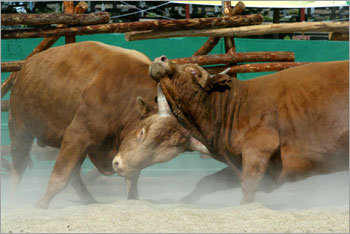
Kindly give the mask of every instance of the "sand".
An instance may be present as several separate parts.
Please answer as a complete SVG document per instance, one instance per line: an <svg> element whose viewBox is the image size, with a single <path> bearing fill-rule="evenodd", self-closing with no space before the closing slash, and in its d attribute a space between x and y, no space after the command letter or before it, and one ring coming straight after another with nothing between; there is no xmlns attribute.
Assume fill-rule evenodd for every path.
<svg viewBox="0 0 350 234"><path fill-rule="evenodd" d="M240 232L272 232L317 233L332 232L343 233L348 231L349 227L349 212L313 210L293 211L277 211L269 209L258 203L235 207L216 209L200 209L193 206L186 206L182 204L164 205L156 205L146 201L117 201L107 204L97 204L85 206L72 206L57 210L44 211L32 209L26 210L14 210L8 213L1 221L1 231L4 232L81 232L106 232L117 233L136 232L167 233L176 232L189 233L198 232L202 233L207 232L211 233L216 232Z"/></svg>
<svg viewBox="0 0 350 234"><path fill-rule="evenodd" d="M39 210L34 207L35 203L45 191L48 176L44 178L42 170L40 173L34 171L24 178L17 199L10 198L8 193L9 181L8 177L2 177L1 232L6 233L12 232L51 233L91 233L95 232L102 233L175 233L232 233L272 232L283 233L349 233L349 193L348 173L344 172L323 176L316 176L300 182L287 184L272 193L257 193L256 202L248 205L238 205L242 195L241 189L232 189L207 195L194 204L182 204L177 201L189 193L203 175L188 175L181 173L177 176L172 175L154 176L141 175L139 186L140 200L125 201L124 180L117 176L103 177L87 185L100 204L82 205L72 188L68 187L52 201L49 210Z"/></svg>

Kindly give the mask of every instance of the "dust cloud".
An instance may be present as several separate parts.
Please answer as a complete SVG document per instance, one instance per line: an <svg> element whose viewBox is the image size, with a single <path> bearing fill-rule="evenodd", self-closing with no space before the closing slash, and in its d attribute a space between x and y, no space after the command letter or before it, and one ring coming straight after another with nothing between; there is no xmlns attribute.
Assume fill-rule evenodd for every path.
<svg viewBox="0 0 350 234"><path fill-rule="evenodd" d="M44 194L53 165L53 161L46 162L34 161L34 168L27 170L22 180L17 196L11 198L10 191L10 178L5 175L1 175L1 232L8 232L184 232L349 232L349 172L339 172L326 175L314 176L298 182L288 183L271 193L257 192L255 203L241 206L239 204L242 197L242 192L240 187L212 193L204 196L194 203L188 204L180 203L179 200L193 191L198 181L205 176L216 172L226 166L211 159L200 159L197 153L186 153L168 163L155 165L144 170L139 179L138 188L140 201L126 201L126 186L123 178L116 175L107 177L102 175L94 180L86 182L88 188L99 203L88 205L81 204L78 196L70 185L53 199L47 211L37 209L33 206ZM90 167L84 167L84 175L88 172ZM216 184L224 181L215 181Z"/></svg>

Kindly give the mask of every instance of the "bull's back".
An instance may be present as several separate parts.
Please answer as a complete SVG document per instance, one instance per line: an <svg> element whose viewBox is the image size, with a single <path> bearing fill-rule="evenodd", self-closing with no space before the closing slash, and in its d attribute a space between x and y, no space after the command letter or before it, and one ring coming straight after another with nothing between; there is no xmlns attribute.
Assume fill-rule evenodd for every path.
<svg viewBox="0 0 350 234"><path fill-rule="evenodd" d="M10 105L12 117L19 122L23 122L28 130L36 137L45 143L54 146L59 146L65 130L73 118L82 100L81 95L83 91L88 85L97 80L112 79L112 82L119 82L124 78L120 74L131 68L123 65L129 63L147 67L149 63L148 57L138 52L124 49L95 42L83 42L53 48L34 56L28 60L22 68L18 78L12 89L11 94Z"/></svg>

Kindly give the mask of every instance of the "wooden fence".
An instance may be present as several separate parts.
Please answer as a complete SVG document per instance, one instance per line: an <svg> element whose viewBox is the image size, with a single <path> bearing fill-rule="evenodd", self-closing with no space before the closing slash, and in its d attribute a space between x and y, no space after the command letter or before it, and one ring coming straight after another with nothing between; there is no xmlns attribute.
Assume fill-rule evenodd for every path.
<svg viewBox="0 0 350 234"><path fill-rule="evenodd" d="M218 73L229 67L230 75L234 77L239 73L277 71L304 64L295 62L294 52L278 51L236 53L234 37L239 37L277 33L314 31L323 32L334 32L334 35L339 35L349 31L349 22L312 22L262 25L263 18L260 14L242 15L245 7L241 1L233 8L230 1L224 1L224 17L191 19L149 21L143 22L109 23L109 14L106 12L83 14L88 8L87 2L80 2L74 7L73 1L64 1L64 13L40 14L1 14L1 25L51 25L51 27L43 29L1 29L2 39L9 39L45 37L37 47L28 55L26 59L51 47L61 36L65 36L66 44L75 42L75 36L102 33L124 33L127 41L175 37L209 37L207 41L194 53L192 57L173 59L176 63L197 63L201 65L211 73ZM1 62L1 72L12 72L1 86L1 98L9 91L25 61ZM207 55L215 46L219 42L220 38L224 38L225 48L225 54ZM2 106L1 111L9 111L9 102L2 100ZM206 65L218 65L216 66L206 67ZM251 64L242 64L247 62Z"/></svg>

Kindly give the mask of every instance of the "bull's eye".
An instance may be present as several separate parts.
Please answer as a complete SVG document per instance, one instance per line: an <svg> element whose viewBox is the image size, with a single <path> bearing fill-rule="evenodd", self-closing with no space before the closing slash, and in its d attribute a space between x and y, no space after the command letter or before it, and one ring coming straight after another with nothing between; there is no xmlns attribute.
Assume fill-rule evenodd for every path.
<svg viewBox="0 0 350 234"><path fill-rule="evenodd" d="M197 76L198 76L198 74L196 70L192 70L190 71L192 75Z"/></svg>

